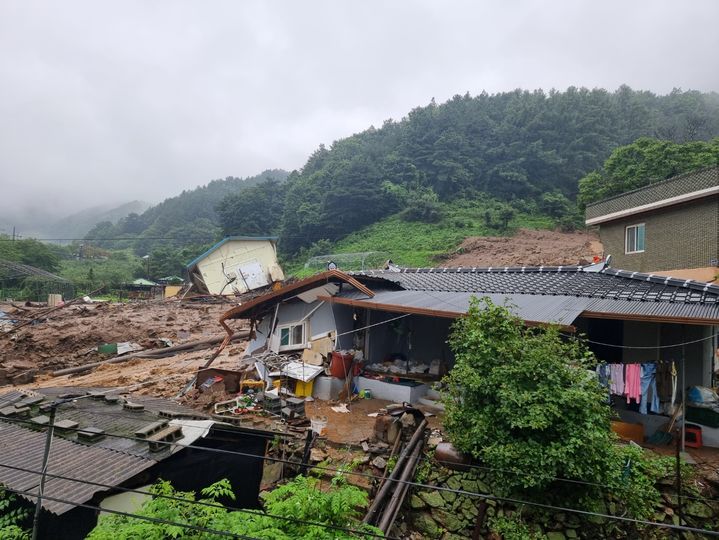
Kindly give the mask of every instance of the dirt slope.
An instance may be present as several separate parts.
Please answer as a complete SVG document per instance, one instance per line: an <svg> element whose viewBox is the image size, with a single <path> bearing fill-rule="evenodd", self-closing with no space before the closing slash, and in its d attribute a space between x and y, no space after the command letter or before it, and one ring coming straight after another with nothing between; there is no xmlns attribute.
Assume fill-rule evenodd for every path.
<svg viewBox="0 0 719 540"><path fill-rule="evenodd" d="M585 264L591 263L594 256L602 256L603 248L597 235L589 232L582 231L566 233L556 231L520 229L513 237L471 237L466 239L454 254L443 261L442 265L447 267L470 266L486 267L491 266L534 266L547 265L551 266Z"/></svg>

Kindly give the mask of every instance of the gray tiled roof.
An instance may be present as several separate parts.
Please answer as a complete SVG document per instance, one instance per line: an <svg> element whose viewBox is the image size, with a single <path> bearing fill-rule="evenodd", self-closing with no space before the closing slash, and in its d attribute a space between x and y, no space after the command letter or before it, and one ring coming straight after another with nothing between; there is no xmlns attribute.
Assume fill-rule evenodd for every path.
<svg viewBox="0 0 719 540"><path fill-rule="evenodd" d="M355 277L379 278L396 284L404 290L518 294L572 296L576 297L605 298L640 301L685 302L693 303L714 304L719 302L719 287L698 282L606 268L599 272L586 271L581 267L518 267L423 269L403 269L399 271L377 270L353 273Z"/></svg>
<svg viewBox="0 0 719 540"><path fill-rule="evenodd" d="M529 321L569 324L583 312L632 316L642 316L669 319L694 319L704 323L715 320L719 323L719 287L700 282L606 268L596 271L576 266L562 267L518 267L375 270L352 273L355 277L375 290L386 289L364 302L388 305L394 303L401 306L460 313L465 311L470 296L489 296L494 302L514 305L517 315ZM387 287L401 290L393 296L386 291Z"/></svg>
<svg viewBox="0 0 719 540"><path fill-rule="evenodd" d="M714 167L680 175L664 180L652 183L646 186L587 205L586 216L587 220L661 201L689 193L711 188L719 185L719 167Z"/></svg>

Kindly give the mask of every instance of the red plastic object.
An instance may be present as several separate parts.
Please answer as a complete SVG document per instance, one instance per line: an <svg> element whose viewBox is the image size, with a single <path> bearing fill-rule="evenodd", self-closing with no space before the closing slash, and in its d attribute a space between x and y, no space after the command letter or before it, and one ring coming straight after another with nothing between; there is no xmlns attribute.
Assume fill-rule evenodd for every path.
<svg viewBox="0 0 719 540"><path fill-rule="evenodd" d="M685 445L689 447L697 448L701 448L703 446L702 435L702 430L700 426L692 424L687 424L685 428Z"/></svg>
<svg viewBox="0 0 719 540"><path fill-rule="evenodd" d="M344 379L347 375L352 364L353 355L349 354L344 354L335 351L331 353L331 357L330 372L333 377Z"/></svg>

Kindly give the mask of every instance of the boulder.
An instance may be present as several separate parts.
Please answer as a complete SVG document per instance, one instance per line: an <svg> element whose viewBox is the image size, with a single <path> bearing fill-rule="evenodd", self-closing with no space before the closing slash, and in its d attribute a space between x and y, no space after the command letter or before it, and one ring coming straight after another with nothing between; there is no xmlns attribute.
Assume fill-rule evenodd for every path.
<svg viewBox="0 0 719 540"><path fill-rule="evenodd" d="M439 492L435 491L428 492L424 491L419 494L419 496L425 503L431 507L435 508L439 508L444 506L445 502L444 498L440 494Z"/></svg>
<svg viewBox="0 0 719 540"><path fill-rule="evenodd" d="M412 519L413 529L429 538L437 538L442 534L442 530L432 518L431 516L424 512L414 513Z"/></svg>
<svg viewBox="0 0 719 540"><path fill-rule="evenodd" d="M432 516L435 520L437 522L444 526L449 532L458 532L465 528L467 524L461 517L454 513L448 512L434 507L431 512Z"/></svg>
<svg viewBox="0 0 719 540"><path fill-rule="evenodd" d="M412 494L410 498L410 507L415 510L425 508L426 506L425 502L418 496L416 494Z"/></svg>

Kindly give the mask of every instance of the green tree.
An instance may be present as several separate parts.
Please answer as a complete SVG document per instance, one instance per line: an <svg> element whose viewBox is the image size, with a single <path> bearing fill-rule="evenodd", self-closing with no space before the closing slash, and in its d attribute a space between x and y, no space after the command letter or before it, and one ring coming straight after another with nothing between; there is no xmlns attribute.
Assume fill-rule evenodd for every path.
<svg viewBox="0 0 719 540"><path fill-rule="evenodd" d="M611 410L606 403L606 393L588 370L596 361L580 339L562 339L557 327L527 327L505 307L495 305L488 299L473 298L467 315L455 323L449 342L456 357L455 365L445 380L447 390L444 399L446 410L445 427L454 445L480 460L488 467L499 491L547 501L554 499L577 506L577 502L589 508L606 495L595 487L557 482L557 478L607 485L631 515L648 516L659 499L659 493L654 484L657 477L667 473L669 463L649 460L640 449L618 446L610 429Z"/></svg>
<svg viewBox="0 0 719 540"><path fill-rule="evenodd" d="M698 141L683 143L647 138L641 138L631 144L615 149L605 161L602 169L589 173L579 181L579 200L583 205L639 188L656 181L666 179L682 173L719 165L719 137L708 142Z"/></svg>
<svg viewBox="0 0 719 540"><path fill-rule="evenodd" d="M300 476L268 493L264 498L266 513L289 519L278 519L261 514L226 510L217 502L222 499L235 499L229 481L222 480L202 490L203 498L199 499L204 505L193 504L196 500L193 493L175 491L168 482L161 481L151 487L150 492L155 496L142 505L137 515L269 540L311 539L316 540L345 539L363 537L361 533L356 534L323 527L327 525L379 534L377 529L361 523L362 510L367 507L368 499L367 493L353 486L347 485L342 475L333 478L329 487L321 488L319 479ZM116 515L100 516L98 524L88 536L88 540L132 540L142 538L150 538L158 540L181 538L221 539L225 537L207 532L196 531L177 525L158 523ZM296 522L296 520L312 521L319 525ZM168 499L167 495L179 500Z"/></svg>
<svg viewBox="0 0 719 540"><path fill-rule="evenodd" d="M227 196L219 202L216 208L224 235L269 235L277 233L280 225L284 208L285 189L282 183L276 180L269 180L261 184L245 189L238 193Z"/></svg>

